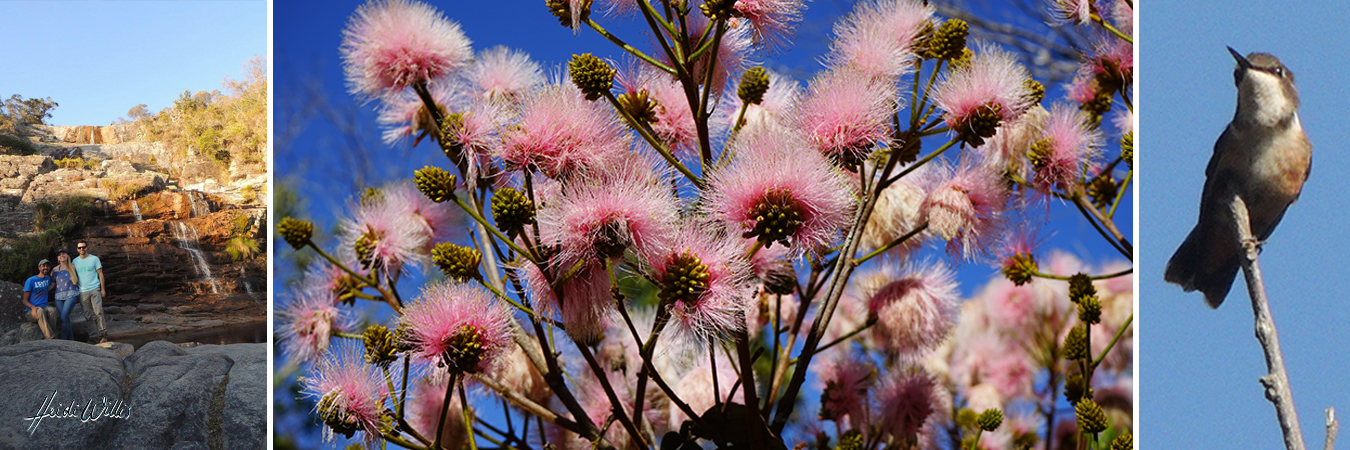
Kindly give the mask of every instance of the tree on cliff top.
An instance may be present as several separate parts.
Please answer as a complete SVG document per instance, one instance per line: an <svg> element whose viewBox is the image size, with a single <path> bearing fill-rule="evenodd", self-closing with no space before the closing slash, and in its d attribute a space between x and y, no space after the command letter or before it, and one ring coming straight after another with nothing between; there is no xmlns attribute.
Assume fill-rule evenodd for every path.
<svg viewBox="0 0 1350 450"><path fill-rule="evenodd" d="M49 98L34 98L26 99L16 94L0 103L0 153L11 153L25 155L34 153L35 149L29 141L23 137L29 135L28 128L33 125L43 124L47 118L51 117L51 110L59 105Z"/></svg>

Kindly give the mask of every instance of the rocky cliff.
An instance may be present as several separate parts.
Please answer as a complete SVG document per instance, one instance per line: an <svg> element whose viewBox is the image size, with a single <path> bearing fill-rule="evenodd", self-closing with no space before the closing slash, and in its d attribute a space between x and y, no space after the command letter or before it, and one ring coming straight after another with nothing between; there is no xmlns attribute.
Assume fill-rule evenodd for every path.
<svg viewBox="0 0 1350 450"><path fill-rule="evenodd" d="M151 342L126 356L109 349L71 341L39 341L0 347L0 389L7 393L5 401L0 401L0 448L49 449L259 449L265 444L267 392L266 344L203 345L185 348L163 341Z"/></svg>
<svg viewBox="0 0 1350 450"><path fill-rule="evenodd" d="M5 252L43 227L43 221L51 221L52 204L71 198L80 198L92 207L93 221L62 243L75 256L75 239L86 239L91 254L101 258L108 292L104 305L110 319L109 339L143 341L155 338L180 340L171 336L211 328L266 327L266 245L265 173L256 167L245 167L225 185L218 182L186 184L184 175L190 168L160 166L162 146L152 144L82 145L38 143L41 154L33 156L0 156L0 252ZM31 339L36 329L23 330L4 318L18 315L22 308L19 297L0 286L0 345ZM45 257L55 262L54 250ZM249 240L257 245L240 247Z"/></svg>

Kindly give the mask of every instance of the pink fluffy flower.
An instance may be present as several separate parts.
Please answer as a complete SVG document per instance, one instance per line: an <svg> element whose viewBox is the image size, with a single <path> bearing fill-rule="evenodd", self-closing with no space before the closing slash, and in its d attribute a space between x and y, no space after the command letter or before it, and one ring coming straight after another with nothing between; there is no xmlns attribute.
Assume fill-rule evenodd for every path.
<svg viewBox="0 0 1350 450"><path fill-rule="evenodd" d="M353 324L351 316L338 307L335 295L331 288L320 284L300 286L282 308L277 311L277 332L280 338L283 353L287 354L291 360L296 362L309 361L327 353L333 332L347 331Z"/></svg>
<svg viewBox="0 0 1350 450"><path fill-rule="evenodd" d="M420 2L403 0L376 0L361 6L356 12L343 32L343 42L340 48L350 92L368 99L384 96L417 84L440 78L464 66L471 58L470 40L464 35L457 24L444 18L442 14L430 6Z"/></svg>
<svg viewBox="0 0 1350 450"><path fill-rule="evenodd" d="M566 270L582 259L621 258L628 249L640 254L655 250L672 236L679 217L676 200L666 177L653 172L649 163L637 160L636 164L621 165L611 172L578 180L563 188L563 194L539 209L537 216L541 241L547 245L558 245L559 252L554 259L556 268Z"/></svg>
<svg viewBox="0 0 1350 450"><path fill-rule="evenodd" d="M976 147L983 145L983 139L993 136L999 124L1014 121L1032 105L1027 84L1030 77L1025 67L1018 63L1014 55L992 45L980 45L970 64L954 68L934 87L933 102L943 110L946 124L966 142Z"/></svg>
<svg viewBox="0 0 1350 450"><path fill-rule="evenodd" d="M1079 68L1071 82L1065 85L1066 98L1074 102L1082 104L1090 102L1094 100L1097 94L1097 84L1093 66L1090 64L1083 64Z"/></svg>
<svg viewBox="0 0 1350 450"><path fill-rule="evenodd" d="M661 301L670 305L671 322L679 337L688 341L693 349L704 349L708 341L727 337L746 327L746 315L752 306L752 290L749 269L736 239L716 237L711 225L688 223L683 225L677 237L663 251L651 253L646 262L648 274L659 284Z"/></svg>
<svg viewBox="0 0 1350 450"><path fill-rule="evenodd" d="M448 240L460 225L459 217L455 208L448 203L437 203L428 198L410 183L402 182L387 187L382 190L383 200L392 207L401 207L408 220L418 223L422 226L422 232L426 234L429 240L427 249L428 253L432 244Z"/></svg>
<svg viewBox="0 0 1350 450"><path fill-rule="evenodd" d="M1042 129L1042 136L1032 148L1032 161L1035 171L1033 180L1039 189L1047 191L1054 188L1066 190L1077 184L1082 171L1100 151L1102 138L1100 132L1089 124L1089 118L1075 108L1062 104L1055 104L1051 110L1050 115Z"/></svg>
<svg viewBox="0 0 1350 450"><path fill-rule="evenodd" d="M410 213L413 209L405 196L392 196L378 193L357 202L351 218L343 220L340 225L340 240L344 245L352 246L363 268L377 270L396 278L405 266L420 267L428 262L427 249L431 238L430 229L425 218Z"/></svg>
<svg viewBox="0 0 1350 450"><path fill-rule="evenodd" d="M737 73L745 69L750 50L753 44L750 27L745 24L744 19L734 18L728 22L728 28L719 44L715 63L712 68L713 72L711 88L714 92L721 92L726 85L729 73ZM691 14L688 18L688 25L690 36L701 36L711 23L707 17L701 14ZM712 52L708 52L693 63L692 74L696 80L705 80L710 60L706 55Z"/></svg>
<svg viewBox="0 0 1350 450"><path fill-rule="evenodd" d="M1087 24L1091 19L1093 7L1093 0L1052 0L1050 10L1050 12L1055 19L1061 23L1072 23L1080 25Z"/></svg>
<svg viewBox="0 0 1350 450"><path fill-rule="evenodd" d="M693 114L684 90L679 81L667 74L656 70L644 63L632 62L621 72L615 81L630 98L647 97L655 104L652 117L656 121L649 123L657 137L682 156L693 156L698 146L698 136Z"/></svg>
<svg viewBox="0 0 1350 450"><path fill-rule="evenodd" d="M544 84L545 80L540 65L531 60L527 53L499 46L480 53L472 64L465 68L461 75L463 81L460 87L466 96L480 100L498 99L503 100L517 99L533 88Z"/></svg>
<svg viewBox="0 0 1350 450"><path fill-rule="evenodd" d="M1038 367L1021 342L1010 340L998 334L989 332L975 335L958 343L954 352L951 371L953 380L960 386L969 387L984 384L991 386L1004 403L1012 399L1022 398L1032 394L1032 386Z"/></svg>
<svg viewBox="0 0 1350 450"><path fill-rule="evenodd" d="M608 315L616 308L611 291L611 280L602 263L595 259L590 259L559 268L556 277L567 276L573 267L578 267L577 271L561 282L560 291L556 291L539 267L523 259L516 268L522 272L530 298L536 312L558 318L564 325L569 336L575 341L584 345L591 345L599 342L603 337L603 332L609 321Z"/></svg>
<svg viewBox="0 0 1350 450"><path fill-rule="evenodd" d="M819 75L811 82L806 95L798 106L796 124L817 149L832 160L851 168L860 164L878 142L889 141L891 117L895 109L894 83L883 80L878 80L856 72L836 70Z"/></svg>
<svg viewBox="0 0 1350 450"><path fill-rule="evenodd" d="M881 269L890 275L890 281L872 293L869 303L870 310L878 317L875 331L878 341L888 350L896 353L905 361L916 362L922 359L945 340L954 323L959 290L951 271L938 262L924 266L914 265L901 269L892 265Z"/></svg>
<svg viewBox="0 0 1350 450"><path fill-rule="evenodd" d="M601 102L589 102L574 86L550 85L533 91L521 102L518 121L502 135L502 145L498 149L498 155L513 169L541 171L550 178L565 180L606 167L621 159L631 145L631 135L625 131L611 107Z"/></svg>
<svg viewBox="0 0 1350 450"><path fill-rule="evenodd" d="M869 393L878 380L878 372L874 364L853 354L844 353L834 358L826 359L812 368L818 368L816 375L821 384L821 407L819 416L823 420L832 420L840 424L846 424L855 429L865 429L864 425L870 422L868 403Z"/></svg>
<svg viewBox="0 0 1350 450"><path fill-rule="evenodd" d="M412 91L403 91L382 97L377 120L384 130L382 137L386 144L393 145L409 137L414 137L420 140L424 132L434 136L440 134L435 129L435 124L422 99ZM455 107L461 100L455 94L453 85L449 83L436 83L429 88L432 99L442 109Z"/></svg>
<svg viewBox="0 0 1350 450"><path fill-rule="evenodd" d="M933 415L939 402L937 395L939 388L935 380L931 375L921 372L908 374L898 371L891 373L878 390L877 400L880 407L880 416L879 421L882 426L882 431L891 435L893 439L903 442L917 440L919 432L929 417Z"/></svg>
<svg viewBox="0 0 1350 450"><path fill-rule="evenodd" d="M922 208L922 214L928 216L929 227L949 243L948 248L952 253L962 255L967 261L985 255L989 248L988 244L998 237L1004 225L1003 217L1007 202L1008 192L1000 174L981 164L975 163L970 159L963 159L956 168L937 168L936 183L929 191Z"/></svg>
<svg viewBox="0 0 1350 450"><path fill-rule="evenodd" d="M425 380L419 380L414 383L407 399L408 423L423 436L433 440L439 425L441 430L442 448L462 448L466 443L466 432L462 407L462 397L456 392L453 396L446 411L444 425L440 426L441 412L445 402L447 388L444 381L438 385Z"/></svg>
<svg viewBox="0 0 1350 450"><path fill-rule="evenodd" d="M511 319L509 311L486 292L466 285L442 282L426 288L415 302L404 309L399 325L401 332L400 339L412 347L411 354L419 360L432 363L439 367L446 365L451 372L482 372L494 365L512 342L508 325Z"/></svg>
<svg viewBox="0 0 1350 450"><path fill-rule="evenodd" d="M823 156L814 152L804 153L799 150L808 144L793 134L764 130L751 134L743 134L730 146L736 157L728 167L712 175L709 207L713 216L731 225L735 232L745 237L756 237L767 246L777 243L792 247L798 255L815 251L832 240L849 220L855 198L841 171L828 163Z"/></svg>
<svg viewBox="0 0 1350 450"><path fill-rule="evenodd" d="M678 378L673 390L677 396L687 403L693 411L700 414L715 406L713 362L704 356L701 363ZM716 369L717 389L723 397L720 401L743 403L743 392L739 388L732 394L731 387L738 381L736 365L720 353L716 360ZM679 425L690 418L678 407L671 402L669 409L670 422L677 430Z"/></svg>
<svg viewBox="0 0 1350 450"><path fill-rule="evenodd" d="M329 426L324 432L326 440L332 440L335 434L342 434L347 437L358 431L363 432L365 442L369 447L379 440L382 415L390 395L389 389L378 369L364 364L359 350L351 347L336 350L317 363L309 376L304 377L302 393L315 400L317 416Z"/></svg>
<svg viewBox="0 0 1350 450"><path fill-rule="evenodd" d="M878 79L894 79L910 71L915 58L914 45L927 22L932 18L935 10L933 6L917 0L877 0L859 4L853 13L837 25L834 31L837 36L827 57L830 65L836 69L847 67Z"/></svg>
<svg viewBox="0 0 1350 450"><path fill-rule="evenodd" d="M734 8L749 21L752 28L754 42L771 50L777 49L788 44L788 38L797 24L802 20L802 16L805 6L803 0L740 0L735 3Z"/></svg>

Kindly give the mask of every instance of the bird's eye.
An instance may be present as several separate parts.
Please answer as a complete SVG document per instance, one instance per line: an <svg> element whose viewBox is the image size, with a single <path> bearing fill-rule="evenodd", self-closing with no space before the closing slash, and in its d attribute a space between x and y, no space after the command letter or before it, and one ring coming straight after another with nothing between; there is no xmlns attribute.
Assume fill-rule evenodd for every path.
<svg viewBox="0 0 1350 450"><path fill-rule="evenodd" d="M1283 68L1277 67L1275 68L1274 69L1274 74L1275 74L1280 77L1283 77L1285 72Z"/></svg>

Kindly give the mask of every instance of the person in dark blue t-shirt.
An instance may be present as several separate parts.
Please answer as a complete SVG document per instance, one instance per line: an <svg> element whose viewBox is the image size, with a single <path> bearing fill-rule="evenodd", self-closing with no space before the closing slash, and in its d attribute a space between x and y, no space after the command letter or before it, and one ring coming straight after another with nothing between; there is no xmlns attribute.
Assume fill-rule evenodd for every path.
<svg viewBox="0 0 1350 450"><path fill-rule="evenodd" d="M24 284L24 291L23 300L26 315L29 319L36 322L43 333L46 339L52 339L53 335L47 321L47 316L56 314L56 308L50 305L48 298L52 280L48 275L50 268L49 260L43 259L38 264L38 274L27 279Z"/></svg>

